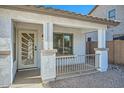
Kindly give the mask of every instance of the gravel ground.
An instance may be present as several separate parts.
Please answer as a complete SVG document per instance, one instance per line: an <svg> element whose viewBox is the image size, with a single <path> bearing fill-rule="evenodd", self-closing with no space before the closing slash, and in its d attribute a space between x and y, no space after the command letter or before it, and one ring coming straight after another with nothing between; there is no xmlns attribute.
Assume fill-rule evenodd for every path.
<svg viewBox="0 0 124 93"><path fill-rule="evenodd" d="M61 80L59 80L45 84L44 83L44 87L59 88L123 88L124 86L124 66L116 65L110 65L108 71L106 72L98 72L93 74L78 76L79 77L68 78Z"/></svg>

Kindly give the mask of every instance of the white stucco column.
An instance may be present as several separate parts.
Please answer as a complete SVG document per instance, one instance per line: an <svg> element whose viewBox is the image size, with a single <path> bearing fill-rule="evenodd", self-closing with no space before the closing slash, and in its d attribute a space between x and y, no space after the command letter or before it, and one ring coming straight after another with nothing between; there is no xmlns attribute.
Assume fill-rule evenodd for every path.
<svg viewBox="0 0 124 93"><path fill-rule="evenodd" d="M43 26L43 49L46 50L48 49L48 23L44 23Z"/></svg>
<svg viewBox="0 0 124 93"><path fill-rule="evenodd" d="M53 23L44 23L43 26L43 50L41 50L41 76L44 83L45 80L45 82L53 80L56 78L56 50L53 49Z"/></svg>
<svg viewBox="0 0 124 93"><path fill-rule="evenodd" d="M43 48L46 49L53 49L53 23L49 22L51 23L44 23L43 26Z"/></svg>
<svg viewBox="0 0 124 93"><path fill-rule="evenodd" d="M106 48L106 29L98 29L98 48Z"/></svg>
<svg viewBox="0 0 124 93"><path fill-rule="evenodd" d="M53 49L53 23L48 23L48 29L49 27L48 32L48 49Z"/></svg>
<svg viewBox="0 0 124 93"><path fill-rule="evenodd" d="M12 32L11 28L12 30L12 25L11 18L4 16L3 17L1 13L0 18L0 87L8 87L12 84L13 78L12 69L13 65L12 54L12 44L11 40L12 42L11 37Z"/></svg>
<svg viewBox="0 0 124 93"><path fill-rule="evenodd" d="M98 70L102 72L107 71L108 65L108 48L106 48L106 29L100 28L102 29L98 29L98 48L95 48L96 55L97 53L99 56L99 58L97 62L99 62L97 64Z"/></svg>

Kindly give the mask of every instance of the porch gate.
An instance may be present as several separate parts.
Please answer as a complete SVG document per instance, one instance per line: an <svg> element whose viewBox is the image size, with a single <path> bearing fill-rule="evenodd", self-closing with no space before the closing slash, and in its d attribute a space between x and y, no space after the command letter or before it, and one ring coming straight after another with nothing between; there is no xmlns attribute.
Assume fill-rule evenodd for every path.
<svg viewBox="0 0 124 93"><path fill-rule="evenodd" d="M90 72L99 68L98 65L99 67L99 61L98 63L99 59L99 54L89 54L87 55L80 55L68 56L64 56L56 57L56 73L57 77L59 76L73 74L77 74L75 73L80 74L85 72L87 72L85 73Z"/></svg>

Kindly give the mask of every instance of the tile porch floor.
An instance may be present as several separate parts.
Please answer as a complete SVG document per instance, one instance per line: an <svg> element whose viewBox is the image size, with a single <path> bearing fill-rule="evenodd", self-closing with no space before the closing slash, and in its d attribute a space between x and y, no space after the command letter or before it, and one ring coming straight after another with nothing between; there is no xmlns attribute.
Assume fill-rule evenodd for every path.
<svg viewBox="0 0 124 93"><path fill-rule="evenodd" d="M12 88L42 88L43 86L42 87L42 82L40 74L40 70L38 69L33 70L21 71L20 71L16 73L16 76L14 81L11 87Z"/></svg>

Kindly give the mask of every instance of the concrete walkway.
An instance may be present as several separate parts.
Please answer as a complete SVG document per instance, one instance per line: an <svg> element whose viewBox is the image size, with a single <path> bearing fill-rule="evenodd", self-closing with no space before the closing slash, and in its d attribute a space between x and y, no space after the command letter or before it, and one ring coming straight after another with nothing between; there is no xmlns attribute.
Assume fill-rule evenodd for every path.
<svg viewBox="0 0 124 93"><path fill-rule="evenodd" d="M15 79L11 87L14 88L42 88L43 87L42 84L40 73L41 72L37 69L33 70L21 71L17 72Z"/></svg>

